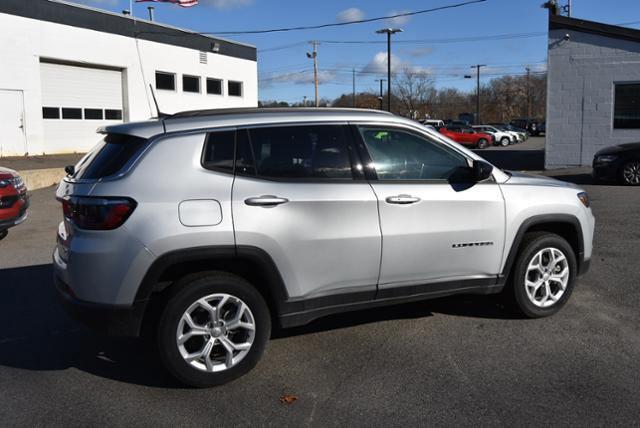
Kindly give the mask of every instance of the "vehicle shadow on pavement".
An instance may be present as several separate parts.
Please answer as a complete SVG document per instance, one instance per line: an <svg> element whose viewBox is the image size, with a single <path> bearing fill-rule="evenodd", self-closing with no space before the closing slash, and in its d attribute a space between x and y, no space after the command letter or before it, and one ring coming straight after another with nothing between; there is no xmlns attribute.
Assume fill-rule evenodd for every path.
<svg viewBox="0 0 640 428"><path fill-rule="evenodd" d="M167 374L154 354L151 344L138 339L101 336L85 328L65 314L58 302L52 282L52 264L0 270L0 365L19 369L37 371L54 371L75 369L100 377L144 386L178 388L182 387ZM271 338L275 339L345 328L365 324L400 319L428 318L436 313L469 317L508 319L518 318L503 309L492 296L459 296L448 298L383 307L324 317L305 326L288 329L275 329Z"/></svg>
<svg viewBox="0 0 640 428"><path fill-rule="evenodd" d="M52 281L52 264L0 270L0 365L33 371L54 371L74 368L101 377L136 384L159 387L180 387L164 370L155 356L151 355L152 347L138 339L105 337L88 330L67 316L58 303Z"/></svg>

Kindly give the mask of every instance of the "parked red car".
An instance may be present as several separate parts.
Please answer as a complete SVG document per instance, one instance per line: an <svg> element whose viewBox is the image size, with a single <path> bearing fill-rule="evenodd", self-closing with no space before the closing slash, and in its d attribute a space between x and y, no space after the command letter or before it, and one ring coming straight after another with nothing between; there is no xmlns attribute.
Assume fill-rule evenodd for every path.
<svg viewBox="0 0 640 428"><path fill-rule="evenodd" d="M472 128L458 125L450 125L439 128L439 132L451 139L463 145L472 147L473 148L483 149L488 146L493 145L494 141L494 137L492 135L476 131Z"/></svg>
<svg viewBox="0 0 640 428"><path fill-rule="evenodd" d="M29 199L27 193L27 189L21 177L15 171L0 167L0 239L4 238L7 234L8 229L21 223L27 218L27 211L29 204Z"/></svg>

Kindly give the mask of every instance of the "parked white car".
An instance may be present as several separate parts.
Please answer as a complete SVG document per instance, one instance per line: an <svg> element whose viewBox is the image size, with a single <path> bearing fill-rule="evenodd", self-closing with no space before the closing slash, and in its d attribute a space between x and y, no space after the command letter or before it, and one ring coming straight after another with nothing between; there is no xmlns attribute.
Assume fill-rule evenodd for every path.
<svg viewBox="0 0 640 428"><path fill-rule="evenodd" d="M504 131L497 128L493 126L487 125L474 125L473 128L478 131L492 134L495 138L495 144L505 147L517 142L517 136L513 133L509 131Z"/></svg>

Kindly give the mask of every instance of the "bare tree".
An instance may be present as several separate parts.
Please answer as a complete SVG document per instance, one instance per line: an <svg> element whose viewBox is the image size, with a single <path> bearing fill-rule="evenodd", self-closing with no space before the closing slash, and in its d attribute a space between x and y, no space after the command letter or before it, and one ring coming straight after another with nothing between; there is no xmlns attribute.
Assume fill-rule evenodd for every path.
<svg viewBox="0 0 640 428"><path fill-rule="evenodd" d="M417 71L407 67L402 71L395 84L395 91L400 103L399 106L399 113L406 116L416 119L425 117L429 109L429 107L435 100L437 92L433 84L433 80L429 72L421 70Z"/></svg>

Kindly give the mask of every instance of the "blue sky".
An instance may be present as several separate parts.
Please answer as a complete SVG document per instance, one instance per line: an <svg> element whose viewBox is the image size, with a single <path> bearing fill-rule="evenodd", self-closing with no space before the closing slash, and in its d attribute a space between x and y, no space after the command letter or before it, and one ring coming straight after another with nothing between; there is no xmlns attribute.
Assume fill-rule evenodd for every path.
<svg viewBox="0 0 640 428"><path fill-rule="evenodd" d="M385 42L384 36L375 34L376 29L388 26L401 27L405 32L395 35L392 56L397 69L423 70L431 73L437 87L455 87L465 90L474 89L475 79L463 79L472 64L487 64L482 81L498 75L522 73L527 65L534 70L545 70L547 11L541 8L542 0L488 0L483 3L387 22L366 23L326 29L255 35L237 35L224 37L256 45L258 49L259 81L259 99L264 100L276 99L292 102L301 101L304 96L313 99L313 63L304 55L312 48L307 41L319 39L320 96L330 98L352 91L352 69L356 70L356 91L378 89L375 79L386 78L386 43L347 44L331 43L337 41L362 41ZM372 0L325 0L321 2L290 0L200 0L200 6L187 9L168 4L155 4L157 21L197 31L208 32L246 30L312 25L383 16L459 3L464 0L396 0L392 2ZM573 0L573 17L615 24L637 22L628 26L640 29L640 0ZM76 2L115 11L129 8L129 0L76 0ZM148 2L134 5L135 16L146 17ZM511 35L506 38L483 39L493 35Z"/></svg>

